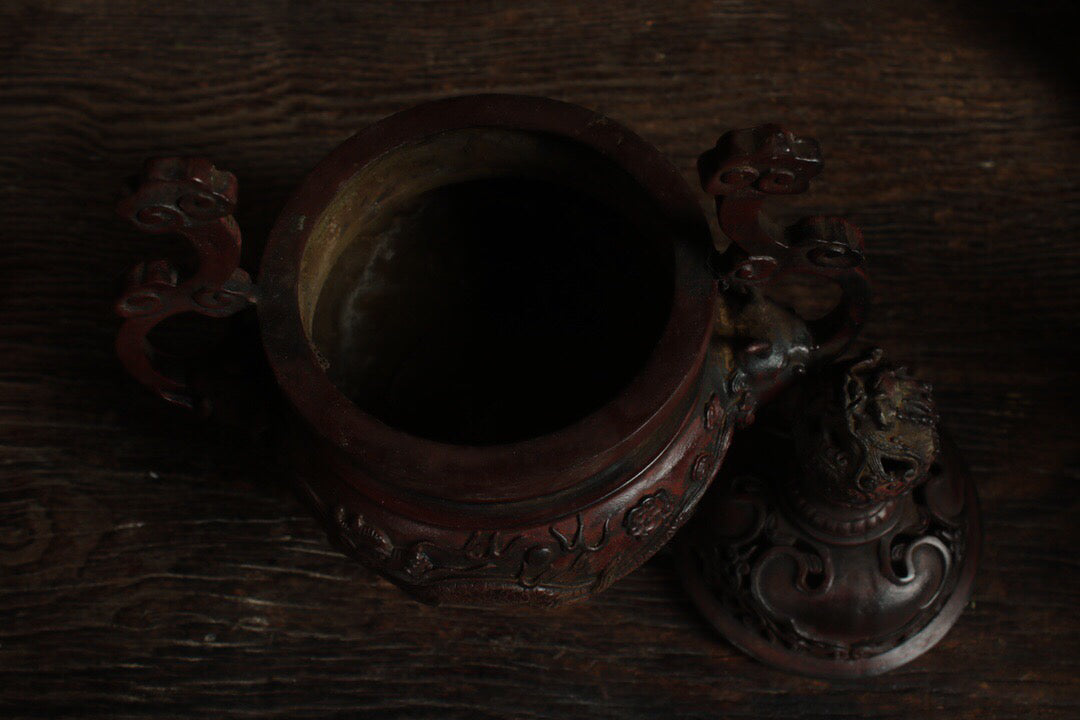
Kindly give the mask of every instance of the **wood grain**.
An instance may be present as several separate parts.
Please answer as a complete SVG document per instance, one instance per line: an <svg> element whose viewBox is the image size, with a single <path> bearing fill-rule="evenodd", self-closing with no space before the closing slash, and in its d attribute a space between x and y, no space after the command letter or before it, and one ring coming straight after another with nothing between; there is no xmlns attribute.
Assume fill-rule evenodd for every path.
<svg viewBox="0 0 1080 720"><path fill-rule="evenodd" d="M0 348L0 713L6 717L631 718L671 717L1070 718L1080 716L1078 352L1080 189L1074 165L1080 149L1074 13L1064 1L1021 10L991 3L657 2L156 3L52 1L0 5ZM290 188L334 145L378 117L428 99L482 90L540 94L576 102L616 117L657 145L693 179L693 159L724 129L776 120L821 140L828 164L800 209L847 215L864 228L878 294L867 336L935 384L939 405L980 486L986 521L987 553L972 605L940 647L899 672L858 683L830 683L779 675L739 655L700 620L681 591L668 558L662 555L591 602L557 611L477 611L419 606L331 549L262 450L166 408L123 376L112 354L111 302L120 273L136 261L180 246L137 235L112 217L118 183L151 154L200 152L238 175L249 266Z"/></svg>

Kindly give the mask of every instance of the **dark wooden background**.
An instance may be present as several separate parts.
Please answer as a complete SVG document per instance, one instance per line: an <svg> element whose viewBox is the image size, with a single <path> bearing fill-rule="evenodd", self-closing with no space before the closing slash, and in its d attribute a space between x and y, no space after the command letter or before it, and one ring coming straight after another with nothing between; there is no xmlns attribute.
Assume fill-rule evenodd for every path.
<svg viewBox="0 0 1080 720"><path fill-rule="evenodd" d="M57 1L0 3L0 716L275 718L279 717L450 718L855 717L1074 718L1080 716L1078 333L1080 322L1080 145L1076 19L1065 2L1028 7L982 2L459 2L357 3ZM420 606L332 550L299 501L251 447L162 405L123 376L112 354L111 300L126 266L162 251L162 239L140 237L111 214L117 186L149 154L203 152L241 179L240 221L253 255L292 186L331 148L370 121L427 99L481 91L539 94L577 102L621 120L667 153L692 178L693 159L724 129L777 120L822 141L827 169L801 208L849 216L864 228L878 294L866 336L934 382L941 410L973 468L984 502L987 549L973 604L939 648L898 672L862 682L824 682L777 674L738 654L699 619L663 555L586 604L550 611L478 611Z"/></svg>

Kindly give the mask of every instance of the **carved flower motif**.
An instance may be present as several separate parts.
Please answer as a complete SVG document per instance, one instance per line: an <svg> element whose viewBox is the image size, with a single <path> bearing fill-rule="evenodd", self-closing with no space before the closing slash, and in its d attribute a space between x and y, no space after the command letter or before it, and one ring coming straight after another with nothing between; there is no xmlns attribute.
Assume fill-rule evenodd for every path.
<svg viewBox="0 0 1080 720"><path fill-rule="evenodd" d="M413 545L409 550L404 559L404 568L407 573L414 577L420 577L429 571L434 567L434 563L426 551L426 544L422 542Z"/></svg>
<svg viewBox="0 0 1080 720"><path fill-rule="evenodd" d="M628 534L637 539L642 539L650 535L662 526L673 510L673 503L669 493L662 489L656 493L644 496L625 516L624 521Z"/></svg>

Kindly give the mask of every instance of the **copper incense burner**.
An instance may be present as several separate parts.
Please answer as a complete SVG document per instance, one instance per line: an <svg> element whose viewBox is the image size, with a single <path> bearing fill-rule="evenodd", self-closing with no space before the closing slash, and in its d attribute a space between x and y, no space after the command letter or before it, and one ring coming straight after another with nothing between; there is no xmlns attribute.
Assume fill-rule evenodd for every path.
<svg viewBox="0 0 1080 720"><path fill-rule="evenodd" d="M698 163L704 189L716 197L720 224L732 247L717 253L696 194L658 150L612 120L577 106L540 98L486 94L424 104L376 123L340 145L304 180L278 218L265 248L257 281L239 266L241 233L231 215L238 196L235 177L196 157L148 160L141 180L119 204L120 213L147 232L180 233L198 249L199 268L186 279L165 259L140 264L117 307L124 320L116 344L130 373L171 403L206 411L208 400L147 341L152 328L179 312L224 318L254 305L267 358L289 411L282 414L295 481L340 547L416 597L433 602L554 604L597 593L651 557L686 522L724 461L734 430L751 424L760 406L806 373L837 357L860 329L869 297L859 230L839 218L808 218L773 236L758 221L764 197L803 192L822 166L818 144L771 125L727 134ZM841 287L842 299L826 317L809 322L765 294L771 283L794 274L824 277Z"/></svg>

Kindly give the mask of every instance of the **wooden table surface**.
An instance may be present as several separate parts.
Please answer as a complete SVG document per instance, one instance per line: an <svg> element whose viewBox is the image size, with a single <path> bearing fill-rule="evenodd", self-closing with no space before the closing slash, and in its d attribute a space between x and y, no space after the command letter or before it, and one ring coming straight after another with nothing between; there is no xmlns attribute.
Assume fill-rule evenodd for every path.
<svg viewBox="0 0 1080 720"><path fill-rule="evenodd" d="M446 718L863 717L1080 718L1080 583L1078 555L1080 195L1076 21L1065 1L1013 12L1006 3L718 2L216 2L8 2L0 5L0 279L0 716L275 718L281 717ZM942 645L898 672L861 682L823 682L776 673L739 654L698 617L663 554L590 602L562 609L481 611L421 606L331 549L303 505L252 448L163 405L124 376L110 349L117 324L109 308L124 269L163 250L161 238L141 237L111 213L117 187L149 154L202 153L240 177L240 222L252 257L291 188L332 147L373 120L431 98L483 91L539 94L580 103L622 121L668 154L693 182L693 159L724 129L775 120L822 141L827 168L800 208L850 217L864 228L877 294L866 337L934 383L941 412L973 469L984 504L987 549L974 600Z"/></svg>

